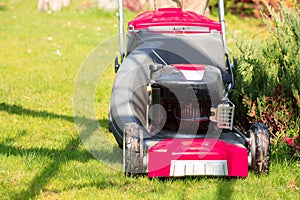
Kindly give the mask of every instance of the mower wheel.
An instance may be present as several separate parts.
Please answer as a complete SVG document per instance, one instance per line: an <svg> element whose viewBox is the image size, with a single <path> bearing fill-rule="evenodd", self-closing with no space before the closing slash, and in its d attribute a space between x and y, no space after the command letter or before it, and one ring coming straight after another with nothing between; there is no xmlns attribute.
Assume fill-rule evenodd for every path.
<svg viewBox="0 0 300 200"><path fill-rule="evenodd" d="M143 131L139 125L135 123L128 123L124 125L123 145L123 158L124 170L125 176L137 175L138 174L143 173Z"/></svg>
<svg viewBox="0 0 300 200"><path fill-rule="evenodd" d="M248 163L252 170L256 173L261 174L268 173L270 164L270 140L269 133L268 129L266 125L262 123L254 123L248 132L249 137L248 152L248 158L249 162Z"/></svg>

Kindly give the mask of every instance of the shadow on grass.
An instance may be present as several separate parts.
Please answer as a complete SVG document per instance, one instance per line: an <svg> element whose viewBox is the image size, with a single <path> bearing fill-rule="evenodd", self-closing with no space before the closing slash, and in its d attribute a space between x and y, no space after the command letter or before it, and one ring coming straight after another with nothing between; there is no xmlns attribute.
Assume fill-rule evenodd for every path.
<svg viewBox="0 0 300 200"><path fill-rule="evenodd" d="M39 148L18 148L10 145L0 144L0 154L7 156L24 156L32 154L38 157L48 157L52 159L51 163L43 168L40 172L36 174L29 184L25 190L21 191L17 194L12 194L13 197L10 199L31 199L37 197L44 188L48 183L58 172L61 167L62 166L70 161L87 162L95 159L87 150L79 151L78 148L82 141L78 138L74 138L76 139L71 139L64 149L60 150L55 149ZM121 161L114 158L114 152L103 151L101 152L97 152L106 155L107 160L117 162ZM95 183L94 187L95 186L100 185Z"/></svg>
<svg viewBox="0 0 300 200"><path fill-rule="evenodd" d="M0 104L0 111L4 111L10 114L15 114L25 116L39 117L49 119L62 119L70 122L74 122L74 118L70 116L62 115L60 115L46 111L37 111L29 109L24 108L23 106L17 105L11 105L3 102L1 103Z"/></svg>
<svg viewBox="0 0 300 200"><path fill-rule="evenodd" d="M9 145L1 144L0 142L0 154L7 156L7 157L12 156L19 156L34 155L37 157L48 157L54 159L75 160L81 162L86 162L91 159L93 159L93 157L87 150L81 151L76 150L81 142L82 141L78 138L69 141L68 145L63 149L62 150L58 149L38 148L24 148L20 147L20 148Z"/></svg>
<svg viewBox="0 0 300 200"><path fill-rule="evenodd" d="M69 161L74 160L82 162L86 162L90 159L94 159L87 152L81 153L77 149L81 141L77 138L69 141L69 142L63 150L33 149L14 149L14 151L10 151L10 153L14 152L15 154L19 153L20 154L27 153L31 151L35 152L36 155L45 156L49 156L53 158L51 163L47 166L32 179L26 190L22 191L14 196L13 199L30 199L36 197L44 187L51 179L51 178L55 176L58 171L60 167Z"/></svg>
<svg viewBox="0 0 300 200"><path fill-rule="evenodd" d="M88 119L84 117L61 115L53 113L46 111L37 111L25 108L23 106L17 105L11 105L4 102L0 103L0 111L2 111L6 112L10 114L14 114L23 116L27 116L38 117L48 119L60 119L68 121L72 123L74 123L76 117L76 121L84 123L88 125L89 124L97 123L98 124L103 128L107 129L108 131L108 119L104 119L97 121L99 120ZM86 127L89 128L91 127Z"/></svg>
<svg viewBox="0 0 300 200"><path fill-rule="evenodd" d="M33 148L29 148L15 147L12 145L7 145L13 142L17 138L7 138L4 145L0 143L0 155L9 156L18 156L25 157L32 154L38 157L47 157L52 160L50 164L46 166L38 173L34 177L28 185L25 190L21 191L17 194L12 194L12 199L31 199L37 197L45 187L48 183L58 172L62 165L63 165L70 161L87 162L95 159L88 150L78 150L79 145L81 145L82 141L79 137L70 139L66 145L64 149ZM62 119L74 123L74 118L70 116L56 114L45 111L37 111L29 109L24 108L18 105L10 105L6 103L0 103L0 111L4 111L10 114L15 114L23 116L41 117L47 119ZM116 157L116 153L119 149L115 146L112 150L102 149L96 149L96 152L93 152L94 154L101 155L101 160L105 163L120 163L121 158L120 156ZM83 117L76 119L84 120L87 124L99 123L102 127L107 128L108 122L107 118L99 121L87 119ZM21 137L23 134L27 134L22 132L22 133L17 136ZM90 127L86 127L87 129Z"/></svg>

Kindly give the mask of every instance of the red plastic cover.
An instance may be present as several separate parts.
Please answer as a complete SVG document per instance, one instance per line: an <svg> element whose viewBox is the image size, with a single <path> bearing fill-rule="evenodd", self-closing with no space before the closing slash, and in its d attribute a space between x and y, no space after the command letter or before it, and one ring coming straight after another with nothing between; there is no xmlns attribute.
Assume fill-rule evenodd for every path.
<svg viewBox="0 0 300 200"><path fill-rule="evenodd" d="M246 148L238 145L229 143L222 140L211 138L196 138L190 139L176 138L168 138L170 139L165 139L159 142L153 146L148 150L148 177L168 177L173 176L172 169L177 166L172 166L172 162L178 161L182 163L187 162L184 166L183 173L182 175L186 175L188 173L188 167L192 171L196 172L196 169L192 169L189 167L198 167L195 165L187 165L193 163L197 163L197 161L216 162L220 161L222 162L226 162L227 173L225 175L233 177L248 177L248 153ZM214 175L214 167L209 165L203 168L203 175ZM207 174L208 170L212 174ZM189 175L195 175L193 172ZM209 166L212 168L205 168Z"/></svg>
<svg viewBox="0 0 300 200"><path fill-rule="evenodd" d="M148 30L152 27L167 27L173 26L180 27L197 27L202 28L203 31L197 31L200 32L211 32L212 30L217 31L221 33L221 23L207 18L203 16L190 11L184 11L180 8L161 8L156 11L147 11L139 15L134 19L128 23L129 30L133 28L136 30L140 30L144 29ZM191 32L197 32L196 30Z"/></svg>
<svg viewBox="0 0 300 200"><path fill-rule="evenodd" d="M205 65L199 64L176 64L172 65L175 66L183 75L187 80L196 81L201 81L203 78L205 69Z"/></svg>

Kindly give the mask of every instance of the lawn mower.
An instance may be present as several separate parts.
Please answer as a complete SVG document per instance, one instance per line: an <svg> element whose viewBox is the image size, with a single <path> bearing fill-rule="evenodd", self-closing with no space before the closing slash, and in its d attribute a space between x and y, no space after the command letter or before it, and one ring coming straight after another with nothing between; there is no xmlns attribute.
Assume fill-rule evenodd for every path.
<svg viewBox="0 0 300 200"><path fill-rule="evenodd" d="M230 93L234 87L233 65L226 42L226 36L224 6L223 0L218 0L219 21L215 21L192 11L184 11L180 8L160 8L150 11L143 12L128 23L127 32L127 42L126 50L124 46L125 37L123 13L123 2L119 0L120 55L115 59L115 67L116 75L112 91L109 113L109 129L113 134L120 148L123 148L123 157L124 171L126 175L146 174L151 177L212 176L247 177L249 169L253 169L255 173L267 173L270 165L270 140L267 126L262 123L255 123L251 125L248 131L244 132L234 125L234 116L235 106L230 100Z"/></svg>

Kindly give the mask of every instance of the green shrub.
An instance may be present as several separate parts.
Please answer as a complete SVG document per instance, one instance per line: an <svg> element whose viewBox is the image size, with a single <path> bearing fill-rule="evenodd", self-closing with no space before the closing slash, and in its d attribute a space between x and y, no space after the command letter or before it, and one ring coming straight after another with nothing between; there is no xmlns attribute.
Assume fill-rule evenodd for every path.
<svg viewBox="0 0 300 200"><path fill-rule="evenodd" d="M250 17L254 17L261 18L260 11L264 10L263 11L267 12L266 5L270 5L274 7L276 11L277 9L278 11L278 4L279 0L227 0L225 1L224 1L226 13L228 13L245 17L245 16ZM288 7L295 6L299 7L300 0L282 0L280 1L285 2ZM209 4L211 8L212 13L214 14L217 12L216 9L218 2L218 0L210 0Z"/></svg>
<svg viewBox="0 0 300 200"><path fill-rule="evenodd" d="M256 121L261 121L265 123L269 126L274 144L280 144L284 137L294 137L299 134L300 130L300 69L300 12L299 8L292 8L283 3L278 4L279 11L275 12L271 6L267 6L267 10L268 15L262 14L263 21L266 25L268 32L267 36L260 36L264 39L247 40L236 37L237 57L238 63L235 68L236 80L236 89L232 95L235 102L240 111L237 113L246 112L248 117L238 116L243 125L246 120L251 122Z"/></svg>

